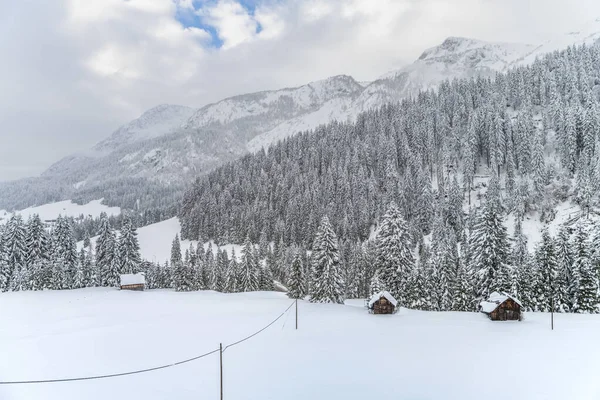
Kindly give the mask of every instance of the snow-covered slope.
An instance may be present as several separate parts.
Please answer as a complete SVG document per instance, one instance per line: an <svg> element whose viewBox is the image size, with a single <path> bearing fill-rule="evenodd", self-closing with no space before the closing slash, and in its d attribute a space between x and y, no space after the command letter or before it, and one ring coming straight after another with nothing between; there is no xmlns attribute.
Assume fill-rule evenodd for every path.
<svg viewBox="0 0 600 400"><path fill-rule="evenodd" d="M60 215L66 217L78 217L82 215L85 217L89 216L93 218L99 217L103 211L109 215L118 215L122 212L119 207L109 207L102 204L102 199L95 200L83 205L76 204L69 200L29 208L15 212L26 220L34 214L38 214L43 221L56 219ZM0 210L0 223L5 223L14 213L9 213L4 210Z"/></svg>
<svg viewBox="0 0 600 400"><path fill-rule="evenodd" d="M520 58L516 63L521 64L531 64L536 58L548 53L555 51L563 50L569 46L576 45L590 45L598 43L600 39L600 18L598 18L581 27L580 29L557 35L537 47Z"/></svg>
<svg viewBox="0 0 600 400"><path fill-rule="evenodd" d="M250 339L226 350L223 355L224 398L234 400L256 399L275 400L375 399L548 400L593 400L600 395L598 333L600 329L600 316L591 314L555 314L555 329L550 331L550 314L526 312L524 321L492 322L482 314L462 312L427 312L402 309L395 315L374 315L366 313L363 300L354 300L345 305L299 303L299 330L295 329L294 307L268 328ZM235 342L265 327L293 303L285 294L268 292L225 294L210 291L182 292L159 290L135 292L104 288L74 290L0 293L0 355L0 381L64 378L117 373L166 365L203 354ZM219 397L219 354L215 353L192 362L137 375L87 381L26 385L0 385L0 398L13 400L36 399L54 400L213 399Z"/></svg>
<svg viewBox="0 0 600 400"><path fill-rule="evenodd" d="M143 227L137 229L140 252L144 260L162 264L170 259L171 244L176 235L181 236L181 225L178 218L173 218ZM238 256L241 254L242 246L234 244L228 244L220 247L221 250L226 250L230 256L234 251ZM196 248L198 241L181 240L181 248L183 252L192 245ZM206 250L211 243L216 252L217 247L213 242L207 242L202 245ZM84 242L78 242L78 250L82 248ZM91 241L94 246L97 238L92 236Z"/></svg>
<svg viewBox="0 0 600 400"><path fill-rule="evenodd" d="M194 112L193 108L183 106L163 104L155 107L146 111L138 118L121 127L108 138L95 145L93 149L104 152L117 149L120 147L134 142L161 136L171 133L180 127Z"/></svg>
<svg viewBox="0 0 600 400"><path fill-rule="evenodd" d="M186 128L201 128L215 123L226 124L250 119L251 125L255 118L265 119L264 124L275 124L280 120L285 120L318 110L321 106L334 99L346 98L353 99L362 90L362 86L349 76L339 75L320 81L310 83L301 87L254 93L233 97L201 108L182 126Z"/></svg>

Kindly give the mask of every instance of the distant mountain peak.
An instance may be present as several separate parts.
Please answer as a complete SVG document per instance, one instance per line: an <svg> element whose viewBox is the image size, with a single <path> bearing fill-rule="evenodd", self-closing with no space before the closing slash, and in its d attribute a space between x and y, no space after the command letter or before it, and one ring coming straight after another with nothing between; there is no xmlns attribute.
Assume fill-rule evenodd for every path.
<svg viewBox="0 0 600 400"><path fill-rule="evenodd" d="M158 137L170 133L181 126L193 113L194 109L186 106L167 104L161 104L147 110L137 118L119 128L108 138L95 145L93 150L100 151L110 151L133 142Z"/></svg>

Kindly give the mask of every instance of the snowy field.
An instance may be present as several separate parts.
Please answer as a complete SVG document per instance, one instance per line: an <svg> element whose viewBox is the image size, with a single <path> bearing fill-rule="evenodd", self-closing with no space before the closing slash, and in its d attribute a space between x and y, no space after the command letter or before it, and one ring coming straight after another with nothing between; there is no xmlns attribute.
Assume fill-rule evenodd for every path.
<svg viewBox="0 0 600 400"><path fill-rule="evenodd" d="M70 217L78 217L82 215L85 217L90 216L95 218L100 216L101 212L106 212L109 216L114 215L119 215L122 210L118 207L110 207L100 203L103 199L95 200L83 205L76 204L69 200L46 204L41 206L32 207L16 212L22 216L25 221L32 215L38 214L43 221L56 219L60 215ZM12 214L4 210L0 210L0 223L6 222Z"/></svg>
<svg viewBox="0 0 600 400"><path fill-rule="evenodd" d="M358 299L344 306L300 303L299 331L294 330L294 309L262 333L224 352L224 399L285 399L296 400L319 399L482 399L489 400L524 399L600 399L600 345L600 315L556 315L556 330L549 330L549 314L529 313L523 322L492 322L478 313L400 311L390 316L368 314ZM0 294L0 380L48 379L113 373L168 364L216 349L220 343L229 344L265 326L292 303L285 295L274 293L221 294L213 292L179 293L165 290L133 292L96 288L67 291L21 292ZM196 361L148 373L103 380L18 386L0 386L0 400L39 399L81 400L130 399L217 399L219 384L218 353Z"/></svg>

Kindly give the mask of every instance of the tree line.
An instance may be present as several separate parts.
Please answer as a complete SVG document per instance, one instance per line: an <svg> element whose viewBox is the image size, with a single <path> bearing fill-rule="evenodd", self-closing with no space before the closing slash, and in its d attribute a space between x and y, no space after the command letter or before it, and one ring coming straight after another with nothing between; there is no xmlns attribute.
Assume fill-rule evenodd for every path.
<svg viewBox="0 0 600 400"><path fill-rule="evenodd" d="M104 212L100 218L99 235L94 248L88 235L84 240L82 248L78 251L72 219L59 216L50 229L43 223L37 214L30 217L26 224L20 214L13 215L6 224L0 227L0 291L40 290L49 289L71 289L96 286L118 286L120 273L137 273L144 269L140 253L136 230L129 217L124 216L118 238L110 224L108 217Z"/></svg>
<svg viewBox="0 0 600 400"><path fill-rule="evenodd" d="M599 106L600 51L598 46L580 46L547 55L529 66L519 67L491 78L475 78L442 82L437 90L422 91L417 97L364 112L352 123L332 122L313 131L301 132L263 150L221 167L206 176L198 178L184 197L179 212L183 238L206 241L211 239L218 243L242 243L248 235L255 243L265 234L270 241L309 247L322 216L327 215L339 238L364 241L391 202L395 202L404 214L414 246L422 235L430 235L436 216L435 209L441 199L450 198L446 205L455 221L463 212L463 204L479 207L490 175L498 176L503 191L505 211L521 220L528 214L536 212L543 223L554 219L556 205L570 197L587 212L597 206L600 187L600 110ZM458 241L462 241L461 226L456 226Z"/></svg>

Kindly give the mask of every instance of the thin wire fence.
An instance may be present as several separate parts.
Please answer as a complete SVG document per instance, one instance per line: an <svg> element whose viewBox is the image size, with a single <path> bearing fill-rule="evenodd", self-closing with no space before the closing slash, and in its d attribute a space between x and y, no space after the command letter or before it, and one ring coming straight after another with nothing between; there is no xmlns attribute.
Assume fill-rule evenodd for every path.
<svg viewBox="0 0 600 400"><path fill-rule="evenodd" d="M243 342L248 340L253 337L259 334L271 326L276 322L284 315L286 314L295 303L294 301L291 305L276 318L270 323L258 331L240 340L228 345L224 347L223 352L224 352L229 348L237 345Z"/></svg>
<svg viewBox="0 0 600 400"><path fill-rule="evenodd" d="M0 385L34 384L54 383L93 380L110 378L133 375L164 369L188 363L209 356L222 350L218 348L208 352L194 357L172 363L150 368L143 369L119 373L82 377L57 379L37 380L7 381L0 381ZM296 302L295 300L291 305L269 324L252 334L242 339L228 345L223 348L222 353L229 348L240 344L261 333L271 326L287 313Z"/></svg>

